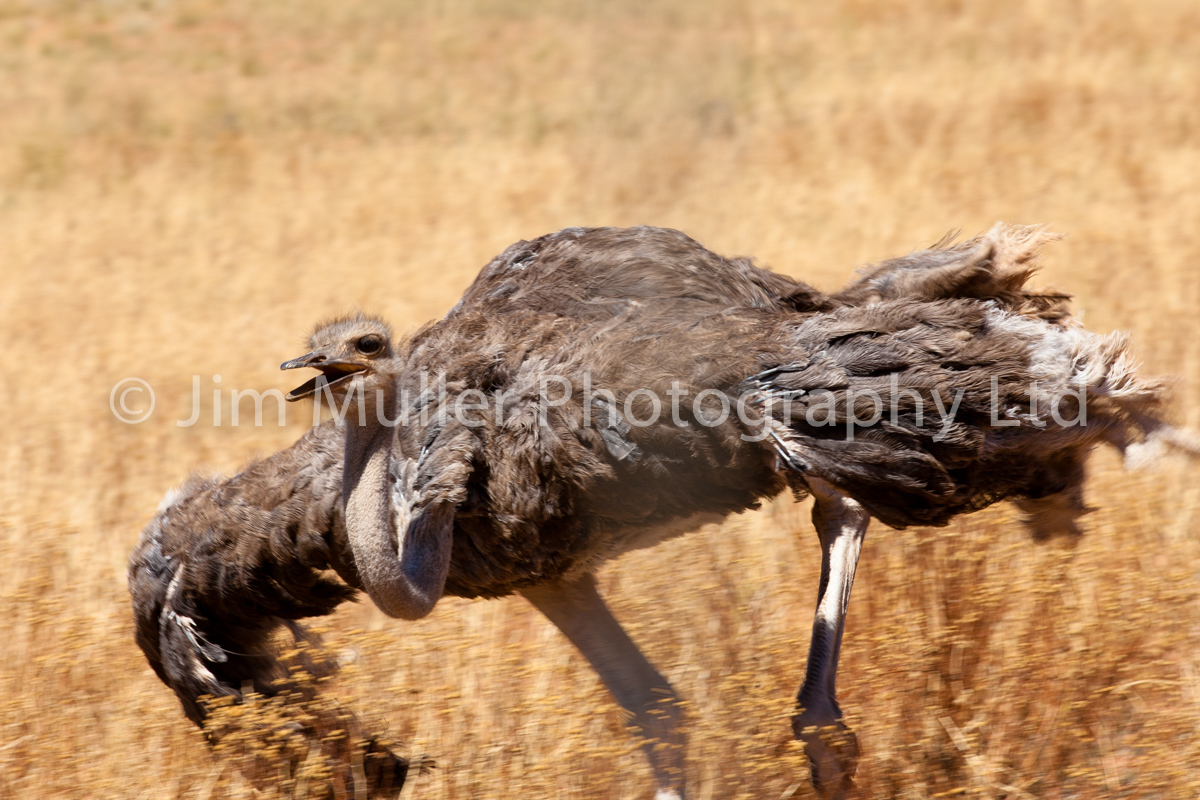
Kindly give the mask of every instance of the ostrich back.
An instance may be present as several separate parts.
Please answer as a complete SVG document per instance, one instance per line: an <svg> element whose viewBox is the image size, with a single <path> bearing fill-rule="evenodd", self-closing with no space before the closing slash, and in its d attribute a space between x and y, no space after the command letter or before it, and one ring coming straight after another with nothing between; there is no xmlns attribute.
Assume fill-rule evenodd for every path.
<svg viewBox="0 0 1200 800"><path fill-rule="evenodd" d="M237 695L245 681L252 683L257 691L273 695L279 676L271 641L272 631L289 621L329 614L342 602L354 596L359 582L345 533L341 500L341 483L344 430L330 421L313 429L287 449L251 464L229 479L193 477L166 497L130 557L128 582L133 601L137 641L158 676L178 693L188 717L199 724L205 713L197 698L203 695ZM332 568L350 587L327 574ZM295 636L305 635L298 626L291 626Z"/></svg>

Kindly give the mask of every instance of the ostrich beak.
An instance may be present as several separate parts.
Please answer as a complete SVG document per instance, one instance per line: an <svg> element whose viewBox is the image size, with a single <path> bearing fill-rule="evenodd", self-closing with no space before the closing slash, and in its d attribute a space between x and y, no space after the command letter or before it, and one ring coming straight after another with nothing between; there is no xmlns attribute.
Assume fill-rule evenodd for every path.
<svg viewBox="0 0 1200 800"><path fill-rule="evenodd" d="M280 366L281 370L309 367L319 370L322 374L307 381L287 394L284 399L291 402L313 395L323 388L341 383L366 370L365 365L338 360L331 360L323 353L315 351L298 358L285 362Z"/></svg>

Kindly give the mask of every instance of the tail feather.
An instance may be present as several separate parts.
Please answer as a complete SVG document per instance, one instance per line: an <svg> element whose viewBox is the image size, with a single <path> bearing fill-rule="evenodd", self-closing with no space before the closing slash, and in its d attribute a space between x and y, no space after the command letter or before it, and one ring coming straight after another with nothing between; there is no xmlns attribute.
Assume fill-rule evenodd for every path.
<svg viewBox="0 0 1200 800"><path fill-rule="evenodd" d="M834 300L845 305L860 306L893 300L930 301L967 298L992 301L1003 309L1059 324L1069 317L1069 295L1056 292L1034 292L1024 286L1039 267L1041 246L1061 238L1039 226L1015 226L998 223L987 233L957 244L952 234L929 248L864 268L857 279L832 296Z"/></svg>
<svg viewBox="0 0 1200 800"><path fill-rule="evenodd" d="M1152 466L1172 450L1179 452L1193 459L1200 458L1200 433L1180 428L1154 420L1143 422L1148 426L1143 440L1126 445L1123 449L1126 469L1135 470Z"/></svg>
<svg viewBox="0 0 1200 800"><path fill-rule="evenodd" d="M1076 519L1088 511L1082 493L1087 455L1099 444L1109 443L1123 451L1130 466L1154 459L1169 447L1200 456L1200 437L1165 424L1165 382L1140 375L1123 334L1098 335L1084 330L1070 314L1065 294L1033 292L1024 286L1037 267L1040 245L1057 238L1040 228L998 227L961 245L944 244L873 266L833 298L844 305L835 311L789 323L796 362L775 367L750 380L772 434L767 440L801 492L805 473L815 475L857 498L880 520L895 527L944 524L952 517L1009 497L1018 501L1036 537L1078 532ZM883 412L868 425L855 422L872 416L868 398Z"/></svg>

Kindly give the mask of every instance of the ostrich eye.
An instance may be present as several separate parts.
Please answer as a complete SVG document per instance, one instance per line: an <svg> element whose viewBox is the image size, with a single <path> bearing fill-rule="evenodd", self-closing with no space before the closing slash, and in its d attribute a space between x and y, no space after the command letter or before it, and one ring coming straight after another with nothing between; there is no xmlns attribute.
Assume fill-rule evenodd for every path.
<svg viewBox="0 0 1200 800"><path fill-rule="evenodd" d="M364 355L374 355L381 351L383 347L383 340L376 336L365 336L356 342L356 348L358 352Z"/></svg>

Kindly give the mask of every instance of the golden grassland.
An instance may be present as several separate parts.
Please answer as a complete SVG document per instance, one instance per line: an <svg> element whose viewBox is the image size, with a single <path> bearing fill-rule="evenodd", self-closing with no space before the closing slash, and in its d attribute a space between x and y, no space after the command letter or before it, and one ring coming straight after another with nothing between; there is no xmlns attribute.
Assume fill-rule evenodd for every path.
<svg viewBox="0 0 1200 800"><path fill-rule="evenodd" d="M1180 421L1200 423L1200 7L1188 0L736 2L732 0L573 2L355 0L98 2L0 0L0 386L5 403L0 462L0 798L213 798L258 796L230 758L214 759L135 647L124 579L125 559L162 494L195 467L222 471L291 443L308 423L293 407L287 426L229 426L229 414L183 429L192 390L289 388L276 364L303 351L303 335L319 318L360 306L386 315L405 331L445 312L481 265L510 242L570 225L651 223L681 228L721 253L740 254L831 289L860 264L930 244L951 228L974 234L998 220L1048 223L1069 237L1051 248L1041 282L1072 292L1089 328L1131 330L1148 372L1176 375ZM1200 526L1194 468L1177 462L1132 475L1109 454L1096 458L1085 537L1075 545L1031 543L1005 505L937 530L871 528L851 609L840 680L843 705L865 748L860 785L871 798L1180 798L1200 795ZM440 767L406 787L405 798L650 797L649 771L596 677L557 633L521 600L449 601L423 622L400 625L360 603L327 620L325 640L347 667L329 691ZM600 580L619 617L690 704L690 781L696 798L810 798L805 764L787 723L806 652L820 554L804 508L785 501L606 567ZM122 425L109 411L109 388L132 375L155 388L156 412L142 425Z"/></svg>

